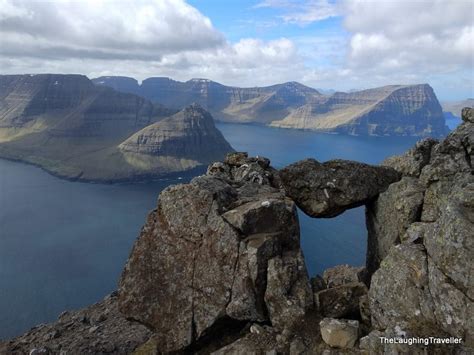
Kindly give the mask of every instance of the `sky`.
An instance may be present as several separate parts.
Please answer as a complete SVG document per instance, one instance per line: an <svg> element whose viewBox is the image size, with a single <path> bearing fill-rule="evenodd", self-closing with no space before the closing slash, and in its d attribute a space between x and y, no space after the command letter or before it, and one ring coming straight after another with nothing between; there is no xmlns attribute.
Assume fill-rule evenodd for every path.
<svg viewBox="0 0 474 355"><path fill-rule="evenodd" d="M474 0L180 0L0 0L0 74L42 73L80 73L92 78L105 75L131 76L139 80L154 76L165 76L184 81L193 78L206 78L230 85L247 87L268 85L289 81L297 81L312 87L344 91L362 89L393 84L430 83L440 100L460 100L474 97Z"/></svg>

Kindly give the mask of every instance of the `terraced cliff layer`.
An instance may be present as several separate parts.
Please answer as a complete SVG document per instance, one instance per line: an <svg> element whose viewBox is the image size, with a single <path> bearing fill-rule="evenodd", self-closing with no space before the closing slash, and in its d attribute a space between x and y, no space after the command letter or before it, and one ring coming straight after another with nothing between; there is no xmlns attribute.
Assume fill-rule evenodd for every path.
<svg viewBox="0 0 474 355"><path fill-rule="evenodd" d="M225 141L215 145L215 141L209 143L208 149L214 149L215 155L206 157L189 159L186 153L177 146L172 155L159 152L135 156L133 160L119 148L120 144L142 129L155 123L176 112L136 95L116 91L110 88L96 86L87 77L80 75L64 75L46 74L44 75L14 75L0 76L0 156L7 158L24 161L38 165L52 173L65 178L98 181L116 181L140 179L191 169L220 157L231 151L230 146ZM194 135L204 140L220 134L206 116L208 133L201 129ZM202 148L194 145L195 141L190 140L186 145L187 149L199 152ZM191 138L193 126L187 129L185 137ZM178 124L175 129L180 129Z"/></svg>
<svg viewBox="0 0 474 355"><path fill-rule="evenodd" d="M316 90L295 82L290 82L266 87L244 88L226 86L206 79L193 79L184 83L167 78L151 78L144 80L140 86L135 79L120 77L102 77L93 80L97 85L113 87L118 90L133 93L170 107L180 108L193 102L197 102L212 113L218 119L222 121L242 123L260 123L277 127L316 130L326 132L360 135L444 136L448 133L440 105L431 87L427 84L415 85L395 85L349 93L337 92L331 95L323 95Z"/></svg>

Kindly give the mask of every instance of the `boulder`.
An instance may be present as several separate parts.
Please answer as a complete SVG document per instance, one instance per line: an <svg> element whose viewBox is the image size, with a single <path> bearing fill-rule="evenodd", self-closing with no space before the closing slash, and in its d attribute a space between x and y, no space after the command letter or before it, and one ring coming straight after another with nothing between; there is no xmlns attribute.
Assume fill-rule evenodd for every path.
<svg viewBox="0 0 474 355"><path fill-rule="evenodd" d="M367 288L364 283L356 282L354 283L349 283L317 292L314 295L315 304L318 311L323 317L340 318L360 318L359 303L361 297L367 294Z"/></svg>
<svg viewBox="0 0 474 355"><path fill-rule="evenodd" d="M378 199L368 204L366 211L366 215L368 234L368 241L367 264L368 269L371 273L377 269L380 262L388 253L392 246L400 243L402 238L410 224L420 220L424 196L424 189L423 185L419 183L418 179L411 177L403 177L401 180L390 185L387 190L379 195Z"/></svg>
<svg viewBox="0 0 474 355"><path fill-rule="evenodd" d="M321 163L313 159L307 159L290 165L280 171L281 180L287 193L305 213L312 217L334 217L348 209L364 205L387 189L390 184L400 180L400 175L393 168L374 166L356 162L341 160L334 160Z"/></svg>
<svg viewBox="0 0 474 355"><path fill-rule="evenodd" d="M313 306L313 297L309 283L307 281L307 272L303 256L300 250L285 253L281 256L275 257L269 260L267 274L267 287L265 293L265 301L273 327L280 331L286 328L291 328L298 324L304 317L306 313Z"/></svg>
<svg viewBox="0 0 474 355"><path fill-rule="evenodd" d="M429 336L433 334L438 334L439 327L436 323L436 319L433 312L434 304L429 288L427 255L423 245L419 244L401 244L391 248L389 254L382 262L379 269L373 274L369 291L369 300L372 325L377 329L384 329L398 325L405 329L410 329L420 335Z"/></svg>
<svg viewBox="0 0 474 355"><path fill-rule="evenodd" d="M265 158L250 158L241 153L230 155L222 165L213 164L206 175L194 179L188 184L169 187L160 194L157 209L151 213L134 247L120 280L120 309L128 318L136 320L152 328L159 351L184 351L199 343L211 333L215 337L223 332L237 332L250 322L269 322L276 328L282 330L297 322L313 304L309 280L299 243L299 228L295 204L272 184L274 171ZM251 178L240 170L251 167L256 174Z"/></svg>
<svg viewBox="0 0 474 355"><path fill-rule="evenodd" d="M359 322L355 320L348 320L340 319L324 318L320 323L320 329L322 338L326 344L332 347L339 348L353 348L358 338Z"/></svg>
<svg viewBox="0 0 474 355"><path fill-rule="evenodd" d="M356 267L345 264L343 265L338 265L334 267L326 269L323 274L323 279L328 288L344 285L350 283L366 282L366 271L365 267Z"/></svg>

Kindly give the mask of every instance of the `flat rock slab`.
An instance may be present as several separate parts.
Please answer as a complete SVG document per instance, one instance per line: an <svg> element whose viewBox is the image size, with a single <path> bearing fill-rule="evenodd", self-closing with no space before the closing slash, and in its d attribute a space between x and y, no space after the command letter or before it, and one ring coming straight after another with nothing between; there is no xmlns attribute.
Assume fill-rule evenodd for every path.
<svg viewBox="0 0 474 355"><path fill-rule="evenodd" d="M290 165L280 171L280 178L288 196L293 199L302 210L311 217L335 217L348 209L358 207L365 204L387 189L389 185L400 179L400 174L395 170L389 167L374 166L347 160L333 160L321 163L313 159L306 159Z"/></svg>

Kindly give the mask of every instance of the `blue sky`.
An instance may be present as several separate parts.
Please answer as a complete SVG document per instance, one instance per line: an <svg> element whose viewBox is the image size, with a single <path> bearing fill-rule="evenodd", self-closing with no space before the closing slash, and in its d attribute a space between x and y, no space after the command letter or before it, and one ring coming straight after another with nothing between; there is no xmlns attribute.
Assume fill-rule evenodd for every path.
<svg viewBox="0 0 474 355"><path fill-rule="evenodd" d="M153 76L168 76L181 81L196 77L207 78L229 85L242 86L262 86L288 81L298 81L313 87L340 90L361 89L393 84L430 83L441 100L459 100L474 96L474 1L468 0L204 0L0 0L0 67L3 73L72 72L95 77L103 75L124 75L142 79Z"/></svg>

